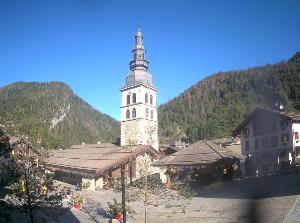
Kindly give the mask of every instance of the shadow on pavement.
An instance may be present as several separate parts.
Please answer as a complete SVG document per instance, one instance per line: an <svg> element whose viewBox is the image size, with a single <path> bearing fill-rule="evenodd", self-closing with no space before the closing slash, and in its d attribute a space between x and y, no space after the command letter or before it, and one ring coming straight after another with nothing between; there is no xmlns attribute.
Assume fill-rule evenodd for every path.
<svg viewBox="0 0 300 223"><path fill-rule="evenodd" d="M283 207L287 210L281 214L283 219L293 204L295 197L290 199L290 196L300 195L300 174L293 173L295 174L263 176L264 177L250 178L237 180L224 182L217 182L200 187L195 184L191 188L198 194L195 196L206 198L236 199L241 199L245 200L244 205L238 207L244 214L244 218L240 222L254 223L255 222L281 222L280 220L276 221L266 219L266 215L271 218L273 213L264 213L264 211L271 212L273 207L277 206L276 210L274 207L273 211L282 211ZM281 205L277 203L282 202L290 201L289 205L278 207ZM271 202L277 202L276 204Z"/></svg>
<svg viewBox="0 0 300 223"><path fill-rule="evenodd" d="M78 223L80 222L72 213L69 209L63 208L53 208L39 207L35 207L33 208L34 214L34 222L39 223L49 222L50 223L54 222L73 223ZM25 207L9 204L6 202L2 200L0 200L0 222L3 223L25 223L29 222L28 211Z"/></svg>
<svg viewBox="0 0 300 223"><path fill-rule="evenodd" d="M285 196L296 195L300 194L300 174L289 174L287 175L276 175L253 178L250 178L238 180L223 182L218 182L207 185L199 188L195 182L193 186L192 184L192 189L196 192L197 196L202 197L213 198L252 199L258 199L272 197L280 197Z"/></svg>

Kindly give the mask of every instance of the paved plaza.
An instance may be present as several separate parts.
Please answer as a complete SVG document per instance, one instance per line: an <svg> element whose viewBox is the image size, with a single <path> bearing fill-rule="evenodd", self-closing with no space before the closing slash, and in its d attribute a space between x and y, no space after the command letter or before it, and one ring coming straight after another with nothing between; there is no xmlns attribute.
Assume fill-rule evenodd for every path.
<svg viewBox="0 0 300 223"><path fill-rule="evenodd" d="M219 182L202 188L195 188L197 195L191 199L190 203L186 208L184 213L179 209L160 207L153 207L149 208L149 223L180 223L185 222L190 223L209 222L207 223L252 222L292 222L299 222L300 212L300 199L298 195L300 194L300 175L293 174L282 176L270 176L223 183ZM121 195L110 190L105 190L101 191L81 191L82 195L87 199L80 210L72 208L70 211L78 222L101 222L105 223L110 222L110 218L106 213L107 202L115 198L120 200ZM134 216L129 216L129 222L133 223L144 222L143 205L141 202L130 203L136 212ZM68 218L63 216L61 222L67 222Z"/></svg>

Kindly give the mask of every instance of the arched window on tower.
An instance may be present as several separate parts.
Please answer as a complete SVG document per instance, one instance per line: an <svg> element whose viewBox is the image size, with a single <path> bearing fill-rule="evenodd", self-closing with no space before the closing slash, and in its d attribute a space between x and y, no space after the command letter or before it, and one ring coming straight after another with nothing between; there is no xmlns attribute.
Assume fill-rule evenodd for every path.
<svg viewBox="0 0 300 223"><path fill-rule="evenodd" d="M145 97L145 103L148 103L148 94L146 92Z"/></svg>
<svg viewBox="0 0 300 223"><path fill-rule="evenodd" d="M127 109L126 114L126 119L130 119L130 111L131 110Z"/></svg>
<svg viewBox="0 0 300 223"><path fill-rule="evenodd" d="M145 117L148 118L149 112L148 108L146 108L145 111Z"/></svg>
<svg viewBox="0 0 300 223"><path fill-rule="evenodd" d="M137 109L133 108L132 113L132 118L136 118L136 110Z"/></svg>
<svg viewBox="0 0 300 223"><path fill-rule="evenodd" d="M131 103L136 103L136 93L133 93L133 102Z"/></svg>
<svg viewBox="0 0 300 223"><path fill-rule="evenodd" d="M154 96L150 95L150 103L152 106L153 102L153 97Z"/></svg>
<svg viewBox="0 0 300 223"><path fill-rule="evenodd" d="M130 103L130 95L128 93L127 98L127 105L131 104Z"/></svg>
<svg viewBox="0 0 300 223"><path fill-rule="evenodd" d="M150 113L150 118L153 119L153 110L151 110Z"/></svg>

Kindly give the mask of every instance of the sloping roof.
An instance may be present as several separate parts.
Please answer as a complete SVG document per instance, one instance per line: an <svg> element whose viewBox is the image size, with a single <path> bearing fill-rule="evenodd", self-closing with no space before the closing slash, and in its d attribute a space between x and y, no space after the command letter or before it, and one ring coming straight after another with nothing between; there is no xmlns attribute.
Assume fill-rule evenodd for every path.
<svg viewBox="0 0 300 223"><path fill-rule="evenodd" d="M224 148L229 152L232 152L235 156L240 155L242 155L241 150L240 138L224 138L220 139L216 139L208 141L214 144L218 145ZM242 157L238 157L236 158L240 158Z"/></svg>
<svg viewBox="0 0 300 223"><path fill-rule="evenodd" d="M226 149L232 152L232 153L242 155L241 149L241 145L239 144L234 144L232 145L226 146Z"/></svg>
<svg viewBox="0 0 300 223"><path fill-rule="evenodd" d="M285 116L289 118L295 122L300 122L300 113L290 112L280 112L280 116L281 115Z"/></svg>
<svg viewBox="0 0 300 223"><path fill-rule="evenodd" d="M178 152L178 151L182 149L183 148L175 147L177 146L166 145L162 145L161 147L160 145L159 152L160 152L162 156L166 156L166 151L172 150L173 151L172 153Z"/></svg>
<svg viewBox="0 0 300 223"><path fill-rule="evenodd" d="M54 170L59 170L65 172L71 172L83 175L100 175L111 168L115 168L121 164L127 162L131 159L143 153L148 152L154 155L157 155L157 151L153 147L148 145L142 146L126 147L122 147L111 144L87 144L85 145L77 145L73 146L69 149L63 150L58 150L54 151L46 162L47 167Z"/></svg>
<svg viewBox="0 0 300 223"><path fill-rule="evenodd" d="M256 107L251 114L233 130L233 135L238 135L243 128L251 121L254 116L260 112L268 112L282 116L287 118L297 123L300 122L300 113L290 112L285 111L285 112L274 110L260 107Z"/></svg>
<svg viewBox="0 0 300 223"><path fill-rule="evenodd" d="M225 158L245 158L242 156L219 146L210 142L204 141L200 141L194 144L193 144L186 148L184 148L179 151L156 162L155 165L160 166L170 165L189 166L193 166L209 164L216 162Z"/></svg>

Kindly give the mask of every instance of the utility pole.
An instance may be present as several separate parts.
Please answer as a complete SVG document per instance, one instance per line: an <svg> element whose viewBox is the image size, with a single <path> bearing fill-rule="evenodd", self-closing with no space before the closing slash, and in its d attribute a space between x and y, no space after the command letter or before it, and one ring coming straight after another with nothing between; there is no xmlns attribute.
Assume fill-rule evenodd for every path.
<svg viewBox="0 0 300 223"><path fill-rule="evenodd" d="M121 164L121 184L122 198L122 202L123 218L123 223L126 223L126 211L125 206L126 208L125 201L125 178L124 174L125 170L125 164Z"/></svg>

